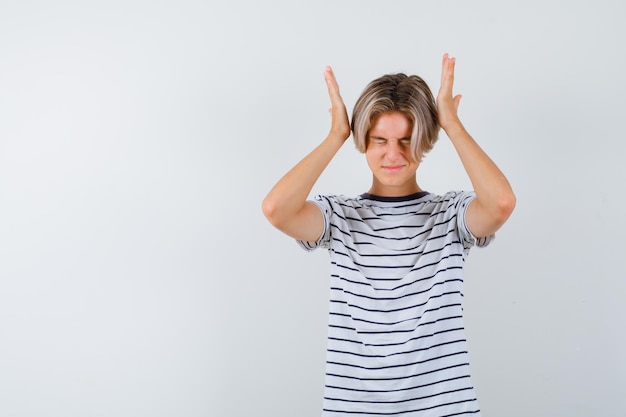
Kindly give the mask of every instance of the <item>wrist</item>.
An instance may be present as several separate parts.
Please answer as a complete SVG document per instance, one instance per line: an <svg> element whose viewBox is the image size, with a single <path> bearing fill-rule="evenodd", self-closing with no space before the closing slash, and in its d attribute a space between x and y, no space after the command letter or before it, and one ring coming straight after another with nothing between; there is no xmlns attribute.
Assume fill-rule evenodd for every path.
<svg viewBox="0 0 626 417"><path fill-rule="evenodd" d="M448 137L452 139L454 137L460 134L465 134L467 133L463 125L459 119L454 120L441 125L441 127L446 133Z"/></svg>
<svg viewBox="0 0 626 417"><path fill-rule="evenodd" d="M346 133L342 131L337 131L331 130L328 135L326 139L328 141L337 143L341 145L347 140L350 135L350 132Z"/></svg>

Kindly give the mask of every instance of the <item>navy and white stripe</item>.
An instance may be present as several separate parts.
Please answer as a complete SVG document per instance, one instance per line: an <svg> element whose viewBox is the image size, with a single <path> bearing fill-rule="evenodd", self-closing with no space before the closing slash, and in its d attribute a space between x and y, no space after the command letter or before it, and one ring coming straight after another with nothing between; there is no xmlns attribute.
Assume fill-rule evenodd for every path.
<svg viewBox="0 0 626 417"><path fill-rule="evenodd" d="M331 264L331 284L325 393L323 407L323 416L357 415L362 416L444 416L481 415L470 378L468 353L463 322L463 263L472 246L486 246L494 236L476 240L469 231L464 220L466 207L475 196L472 192L451 192L441 196L423 192L401 198L385 198L364 194L356 199L339 196L317 196L314 201L321 208L325 221L324 233L318 242L298 242L307 250L323 247L329 249Z"/></svg>

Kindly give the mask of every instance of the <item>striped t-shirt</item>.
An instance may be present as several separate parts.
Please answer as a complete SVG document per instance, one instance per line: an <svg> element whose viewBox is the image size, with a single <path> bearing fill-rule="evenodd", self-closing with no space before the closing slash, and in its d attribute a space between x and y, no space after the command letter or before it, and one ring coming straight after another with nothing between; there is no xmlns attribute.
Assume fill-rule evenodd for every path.
<svg viewBox="0 0 626 417"><path fill-rule="evenodd" d="M441 196L423 192L401 198L380 197L367 194L354 198L339 196L317 196L314 201L323 213L325 226L323 234L318 242L298 242L307 250L323 247L329 250L331 262L331 287L323 416L357 415L362 416L481 416L471 381L466 339L463 322L463 262L472 246L486 246L494 236L476 240L465 225L465 210L475 194L471 192L450 192Z"/></svg>

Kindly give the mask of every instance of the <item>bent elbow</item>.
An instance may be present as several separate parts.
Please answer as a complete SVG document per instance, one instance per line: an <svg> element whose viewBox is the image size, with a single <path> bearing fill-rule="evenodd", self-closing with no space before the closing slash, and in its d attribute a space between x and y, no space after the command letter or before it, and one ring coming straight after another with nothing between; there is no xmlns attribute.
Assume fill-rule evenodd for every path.
<svg viewBox="0 0 626 417"><path fill-rule="evenodd" d="M498 213L497 217L500 222L503 223L509 218L513 211L516 205L516 198L513 192L511 192L506 195L500 197L498 201Z"/></svg>
<svg viewBox="0 0 626 417"><path fill-rule="evenodd" d="M262 211L264 215L267 219L272 225L276 226L277 222L277 212L278 212L276 203L272 198L266 197L262 202Z"/></svg>
<svg viewBox="0 0 626 417"><path fill-rule="evenodd" d="M272 226L280 230L284 231L286 224L288 224L290 217L288 209L285 204L281 204L281 201L274 198L268 196L263 200L262 205L262 209L263 213Z"/></svg>

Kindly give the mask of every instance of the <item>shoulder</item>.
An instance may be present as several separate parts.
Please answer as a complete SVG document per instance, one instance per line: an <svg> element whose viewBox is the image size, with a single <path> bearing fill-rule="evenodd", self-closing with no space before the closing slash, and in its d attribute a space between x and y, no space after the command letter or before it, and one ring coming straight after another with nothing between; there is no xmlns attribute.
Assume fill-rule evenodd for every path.
<svg viewBox="0 0 626 417"><path fill-rule="evenodd" d="M312 201L320 205L325 205L331 207L337 207L358 208L362 207L363 203L360 197L349 197L344 195L338 194L319 194L314 197Z"/></svg>
<svg viewBox="0 0 626 417"><path fill-rule="evenodd" d="M432 195L431 201L444 203L447 202L454 202L467 197L474 194L474 193L470 191L458 190L452 190L442 194L438 195L434 194L430 194Z"/></svg>
<svg viewBox="0 0 626 417"><path fill-rule="evenodd" d="M437 204L443 206L460 208L460 206L464 206L468 204L471 200L475 198L475 193L472 191L457 190L453 190L440 195L432 195L431 204Z"/></svg>
<svg viewBox="0 0 626 417"><path fill-rule="evenodd" d="M454 218L458 215L464 213L468 205L475 197L475 193L472 191L452 190L440 195L435 194L431 194L428 202L426 211L430 211L434 216L446 218Z"/></svg>

